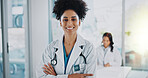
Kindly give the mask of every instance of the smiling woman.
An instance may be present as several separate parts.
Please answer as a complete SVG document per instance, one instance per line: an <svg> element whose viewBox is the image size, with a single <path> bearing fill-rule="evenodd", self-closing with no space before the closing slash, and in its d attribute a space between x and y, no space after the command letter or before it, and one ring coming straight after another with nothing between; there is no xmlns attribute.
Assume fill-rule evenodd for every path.
<svg viewBox="0 0 148 78"><path fill-rule="evenodd" d="M86 3L82 0L57 0L53 9L53 13L56 15L56 19L60 21L60 25L64 32L64 33L61 38L58 39L54 41L52 41L46 49L42 56L42 60L40 64L41 64L37 69L37 77L42 78L42 77L51 78L59 77L62 78L85 78L86 76L95 78L96 74L95 74L97 62L96 55L94 50L94 46L88 41L82 38L77 32L78 29L81 24L81 19L82 21L85 17L86 13L88 9L86 6Z"/></svg>
<svg viewBox="0 0 148 78"><path fill-rule="evenodd" d="M70 10L66 10L61 17L60 24L63 29L65 34L70 34L68 35L72 34L76 34L76 32L78 28L79 25L80 27L81 20L80 22L78 15L74 12L76 11Z"/></svg>

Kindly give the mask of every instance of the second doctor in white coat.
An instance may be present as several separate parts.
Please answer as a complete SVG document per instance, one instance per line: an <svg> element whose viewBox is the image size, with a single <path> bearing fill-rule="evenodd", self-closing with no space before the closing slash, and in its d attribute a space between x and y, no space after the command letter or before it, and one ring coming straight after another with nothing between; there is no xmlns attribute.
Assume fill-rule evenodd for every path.
<svg viewBox="0 0 148 78"><path fill-rule="evenodd" d="M102 67L120 67L121 66L121 62L122 60L121 55L117 48L112 45L114 44L113 41L111 33L106 32L105 34L104 32L102 39L103 37L102 43L104 44L102 45L98 47L97 47L96 51L97 55L97 60L99 68Z"/></svg>
<svg viewBox="0 0 148 78"><path fill-rule="evenodd" d="M78 34L77 35L77 30L80 25L82 17L83 18L84 18L86 10L87 10L85 2L84 2L81 0L58 0L55 2L54 13L57 14L57 19L61 20L60 21L60 24L64 31L64 33L63 37L59 38L58 40L54 41L51 43L49 45L46 49L44 53L43 53L41 65L37 68L37 72L36 74L38 78L86 78L86 77L90 78L94 78L95 76L96 68L97 64L97 60L94 47L90 42L84 39ZM62 15L60 17L60 15L58 16L58 12L61 12L63 11ZM59 10L61 11L58 11ZM62 13L59 13L60 14Z"/></svg>

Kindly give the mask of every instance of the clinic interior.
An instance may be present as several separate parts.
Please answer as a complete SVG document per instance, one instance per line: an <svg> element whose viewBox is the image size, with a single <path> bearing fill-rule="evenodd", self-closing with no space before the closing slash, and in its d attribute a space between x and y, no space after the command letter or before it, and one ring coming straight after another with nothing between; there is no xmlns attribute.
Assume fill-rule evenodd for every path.
<svg viewBox="0 0 148 78"><path fill-rule="evenodd" d="M0 17L0 78L3 78L4 73L10 76L10 78L36 78L35 71L36 66L42 58L42 53L47 45L51 42L59 38L63 33L58 21L57 21L55 16L52 12L52 9L56 0L1 0L2 5L0 11L1 16ZM84 19L79 28L78 33L84 38L91 42L96 47L102 44L102 37L103 33L108 32L112 33L114 45L119 51L122 57L122 67L130 67L127 78L146 78L148 75L148 47L147 49L148 39L147 32L148 26L148 0L113 0L115 1L109 0L84 0L87 4L89 9L86 16L85 21ZM9 54L3 53L3 51L6 51L9 50ZM8 65L10 67L3 72L4 67L7 68ZM8 43L9 48L4 45ZM8 26L2 27L5 23ZM7 66L2 66L4 62ZM4 60L3 61L4 57L9 59ZM8 7L5 10L4 7ZM6 73L8 71L11 73Z"/></svg>

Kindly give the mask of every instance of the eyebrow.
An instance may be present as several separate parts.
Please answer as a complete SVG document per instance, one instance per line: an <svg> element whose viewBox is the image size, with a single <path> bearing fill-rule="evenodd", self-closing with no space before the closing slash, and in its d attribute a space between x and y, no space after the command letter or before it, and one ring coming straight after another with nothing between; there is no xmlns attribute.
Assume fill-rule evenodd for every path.
<svg viewBox="0 0 148 78"><path fill-rule="evenodd" d="M76 18L76 16L72 16L71 18Z"/></svg>
<svg viewBox="0 0 148 78"><path fill-rule="evenodd" d="M64 16L63 18L69 18L65 16Z"/></svg>
<svg viewBox="0 0 148 78"><path fill-rule="evenodd" d="M71 18L76 18L76 16L72 16ZM65 16L64 16L63 18L69 18Z"/></svg>

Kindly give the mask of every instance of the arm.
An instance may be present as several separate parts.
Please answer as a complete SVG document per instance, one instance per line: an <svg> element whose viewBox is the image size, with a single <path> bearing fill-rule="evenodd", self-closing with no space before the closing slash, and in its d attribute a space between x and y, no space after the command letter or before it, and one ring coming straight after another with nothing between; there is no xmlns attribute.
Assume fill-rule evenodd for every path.
<svg viewBox="0 0 148 78"><path fill-rule="evenodd" d="M43 67L46 67L43 65L48 65L48 62L50 64L52 57L51 59L52 53L52 51L55 51L51 49L54 49L50 47L52 46L50 45L44 50L46 51L42 54L42 58L40 63L36 68L36 74L37 78L68 78L68 75L56 75L56 76L48 74L48 75L44 73L44 71Z"/></svg>
<svg viewBox="0 0 148 78"><path fill-rule="evenodd" d="M98 68L100 68L104 67L103 62L103 57L101 53L102 49L101 51L101 47L97 47L96 49L97 59L97 64Z"/></svg>
<svg viewBox="0 0 148 78"><path fill-rule="evenodd" d="M55 74L57 72L52 70L54 70L54 69L51 65L50 63L52 58L51 57L52 53L50 52L52 52L50 48L49 50L49 46L48 46L44 53L43 53L41 62L39 66L37 66L37 69L36 74L37 78L85 78L85 76L92 76L92 74L72 74L70 75L66 74L64 75L65 74L61 75Z"/></svg>
<svg viewBox="0 0 148 78"><path fill-rule="evenodd" d="M93 74L93 76L88 76L88 78L96 78L96 71L97 67L96 69L97 65L97 59L95 50L93 45L92 44L89 48L88 46L88 56L87 54L86 59L87 63L86 68L84 72L85 73L89 74Z"/></svg>
<svg viewBox="0 0 148 78"><path fill-rule="evenodd" d="M115 58L113 62L109 64L112 66L121 66L122 58L120 53L116 48L115 50L114 53L115 51L114 56L115 54L114 58Z"/></svg>

